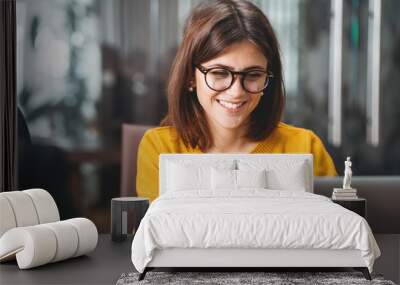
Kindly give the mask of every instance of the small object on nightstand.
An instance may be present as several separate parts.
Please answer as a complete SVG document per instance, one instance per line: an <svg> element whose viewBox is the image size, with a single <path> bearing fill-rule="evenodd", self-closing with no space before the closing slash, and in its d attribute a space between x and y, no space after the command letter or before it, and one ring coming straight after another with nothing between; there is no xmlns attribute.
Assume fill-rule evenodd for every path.
<svg viewBox="0 0 400 285"><path fill-rule="evenodd" d="M332 199L335 200L353 200L358 198L357 195L357 189L351 188L352 171L351 169L352 163L349 156L345 162L345 167L343 183L343 188L334 188L334 190L332 194Z"/></svg>
<svg viewBox="0 0 400 285"><path fill-rule="evenodd" d="M350 199L352 200L346 199L348 200L342 199L332 199L333 202L338 204L347 209L352 211L356 213L364 218L366 218L366 199L362 198L358 198L354 199Z"/></svg>
<svg viewBox="0 0 400 285"><path fill-rule="evenodd" d="M351 169L352 163L349 156L346 160L345 163L344 179L343 184L343 189L351 189L352 169L351 171Z"/></svg>
<svg viewBox="0 0 400 285"><path fill-rule="evenodd" d="M111 235L112 241L123 241L127 238L128 228L127 230L128 220L128 210L133 210L134 222L134 231L136 231L139 226L141 220L144 216L149 206L149 199L140 197L121 197L119 198L113 198L111 201Z"/></svg>

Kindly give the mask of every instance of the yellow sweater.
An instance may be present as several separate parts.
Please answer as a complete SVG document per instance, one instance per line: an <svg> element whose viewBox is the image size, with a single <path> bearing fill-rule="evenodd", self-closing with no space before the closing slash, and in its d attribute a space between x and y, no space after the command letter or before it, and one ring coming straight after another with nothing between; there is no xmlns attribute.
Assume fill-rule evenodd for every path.
<svg viewBox="0 0 400 285"><path fill-rule="evenodd" d="M172 127L159 127L147 131L144 135L139 145L137 167L136 190L139 197L148 197L152 201L159 196L159 154L164 153L202 153L199 148L194 148L186 147L180 139L176 141L176 130ZM280 122L278 126L269 138L259 143L251 153L310 153L314 155L314 176L335 176L337 175L333 161L318 136L309 130L295 127Z"/></svg>

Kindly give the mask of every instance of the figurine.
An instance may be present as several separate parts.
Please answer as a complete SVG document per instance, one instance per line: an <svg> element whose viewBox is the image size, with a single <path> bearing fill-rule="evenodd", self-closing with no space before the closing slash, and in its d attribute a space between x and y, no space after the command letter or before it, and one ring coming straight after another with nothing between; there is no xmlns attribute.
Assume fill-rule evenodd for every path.
<svg viewBox="0 0 400 285"><path fill-rule="evenodd" d="M345 162L344 178L343 183L343 189L353 189L351 188L352 170L351 171L352 162L350 161L350 157L347 157L347 159Z"/></svg>

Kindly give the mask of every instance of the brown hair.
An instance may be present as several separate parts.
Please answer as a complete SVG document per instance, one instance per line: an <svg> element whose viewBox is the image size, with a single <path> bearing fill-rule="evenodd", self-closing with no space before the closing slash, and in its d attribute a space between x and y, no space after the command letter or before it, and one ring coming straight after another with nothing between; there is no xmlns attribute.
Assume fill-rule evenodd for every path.
<svg viewBox="0 0 400 285"><path fill-rule="evenodd" d="M260 9L248 1L230 0L213 0L203 2L193 9L186 22L182 42L178 50L171 69L167 90L168 100L168 113L160 125L175 127L178 135L183 141L185 145L194 148L198 145L202 151L209 149L212 145L212 138L208 126L205 113L196 96L189 91L190 81L194 79L195 66L216 57L226 48L235 43L247 40L256 45L262 52L268 60L268 69L274 76L269 85L265 90L260 102L250 116L250 122L246 137L254 141L259 141L268 137L273 131L281 119L284 105L284 85L282 77L282 69L278 42L270 22Z"/></svg>

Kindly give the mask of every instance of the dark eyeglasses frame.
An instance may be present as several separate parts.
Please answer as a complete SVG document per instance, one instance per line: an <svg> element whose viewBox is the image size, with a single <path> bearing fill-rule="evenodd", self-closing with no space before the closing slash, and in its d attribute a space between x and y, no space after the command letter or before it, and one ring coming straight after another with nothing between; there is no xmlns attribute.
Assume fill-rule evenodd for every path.
<svg viewBox="0 0 400 285"><path fill-rule="evenodd" d="M236 75L239 75L242 88L247 92L251 93L252 94L257 94L263 91L268 87L270 80L270 78L272 78L275 76L271 73L268 73L268 71L258 69L254 69L246 71L233 71L229 69L222 67L218 67L206 68L200 65L195 66L200 72L204 74L204 79L206 83L206 84L211 90L220 92L224 91L228 89L232 86L236 79ZM232 78L232 80L229 86L221 90L218 90L211 87L208 83L206 79L207 73L216 69L223 69L227 71L231 74ZM260 91L254 92L247 90L244 84L244 79L247 74L255 71L262 72L268 75L267 76L267 77L265 85Z"/></svg>

